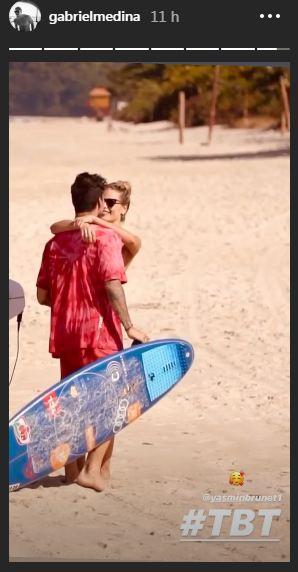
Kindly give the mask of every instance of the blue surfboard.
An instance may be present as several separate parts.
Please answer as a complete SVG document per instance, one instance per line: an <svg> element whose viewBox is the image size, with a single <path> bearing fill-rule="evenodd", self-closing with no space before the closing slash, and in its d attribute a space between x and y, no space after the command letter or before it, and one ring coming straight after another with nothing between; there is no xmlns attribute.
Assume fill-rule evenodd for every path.
<svg viewBox="0 0 298 572"><path fill-rule="evenodd" d="M181 339L166 339L137 345L94 362L63 379L40 395L24 407L9 422L9 490L13 491L25 485L36 481L69 463L115 435L151 407L173 387L179 382L189 369L195 357L191 344Z"/></svg>

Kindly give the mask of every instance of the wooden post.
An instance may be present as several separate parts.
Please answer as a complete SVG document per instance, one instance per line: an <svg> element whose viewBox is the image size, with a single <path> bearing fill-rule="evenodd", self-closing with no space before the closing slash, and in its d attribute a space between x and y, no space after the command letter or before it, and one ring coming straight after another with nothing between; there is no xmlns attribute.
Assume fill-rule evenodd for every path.
<svg viewBox="0 0 298 572"><path fill-rule="evenodd" d="M243 127L247 128L249 123L248 119L249 117L248 106L248 94L249 93L245 92L243 98Z"/></svg>
<svg viewBox="0 0 298 572"><path fill-rule="evenodd" d="M281 96L282 98L283 106L285 117L285 122L286 130L289 131L290 127L290 113L288 97L286 86L287 82L286 78L282 75L281 74L280 79Z"/></svg>
<svg viewBox="0 0 298 572"><path fill-rule="evenodd" d="M109 132L113 130L113 123L112 116L110 113L107 117L107 131Z"/></svg>
<svg viewBox="0 0 298 572"><path fill-rule="evenodd" d="M283 136L285 134L287 130L286 123L286 118L285 113L283 110L281 113L281 132Z"/></svg>
<svg viewBox="0 0 298 572"><path fill-rule="evenodd" d="M179 140L180 144L183 144L184 140L185 117L185 92L183 91L179 91L179 121Z"/></svg>
<svg viewBox="0 0 298 572"><path fill-rule="evenodd" d="M216 107L219 90L220 65L215 65L214 70L213 82L212 93L211 103L210 110L209 126L208 139L208 146L211 142L212 136L212 133L216 118Z"/></svg>

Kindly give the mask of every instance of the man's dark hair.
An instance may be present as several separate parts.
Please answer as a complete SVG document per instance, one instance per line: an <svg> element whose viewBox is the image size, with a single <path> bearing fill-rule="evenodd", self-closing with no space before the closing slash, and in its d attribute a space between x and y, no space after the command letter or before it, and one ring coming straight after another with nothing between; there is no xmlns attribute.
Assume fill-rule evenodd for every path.
<svg viewBox="0 0 298 572"><path fill-rule="evenodd" d="M96 206L101 196L107 181L98 174L91 174L87 172L83 172L78 175L71 187L72 202L76 213L92 211Z"/></svg>

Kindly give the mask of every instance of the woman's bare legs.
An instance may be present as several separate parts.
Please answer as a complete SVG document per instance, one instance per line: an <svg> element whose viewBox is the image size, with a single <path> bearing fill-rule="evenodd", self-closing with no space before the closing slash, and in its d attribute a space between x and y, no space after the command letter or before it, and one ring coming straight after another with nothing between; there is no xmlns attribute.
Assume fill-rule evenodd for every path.
<svg viewBox="0 0 298 572"><path fill-rule="evenodd" d="M67 483L71 483L75 481L83 468L85 463L85 455L81 456L83 457L80 457L74 461L65 466L65 482Z"/></svg>

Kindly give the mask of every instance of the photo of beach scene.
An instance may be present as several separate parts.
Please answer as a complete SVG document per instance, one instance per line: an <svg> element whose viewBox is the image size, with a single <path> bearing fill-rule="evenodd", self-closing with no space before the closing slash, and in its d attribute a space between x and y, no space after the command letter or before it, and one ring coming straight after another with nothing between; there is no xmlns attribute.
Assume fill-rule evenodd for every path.
<svg viewBox="0 0 298 572"><path fill-rule="evenodd" d="M123 226L141 238L141 248L127 270L126 301L132 320L153 339L182 338L194 345L195 361L184 379L155 406L116 436L109 486L99 493L75 484L65 485L61 469L32 485L10 493L10 560L54 560L213 562L289 562L289 481L290 297L290 193L289 68L265 66L29 62L10 64L10 95L9 276L24 287L25 305L20 332L19 358L10 388L10 417L60 378L59 360L49 354L50 309L36 302L36 280L45 243L52 238L50 227L55 221L75 218L69 189L79 172L98 173L109 181L125 180L131 182L131 204ZM185 542L180 526L189 510L234 509L255 510L254 529L249 538L256 542ZM9 321L9 365L12 372L17 352L17 325L15 317ZM273 517L270 535L262 540L260 509L280 509L279 516ZM249 495L273 497L266 501L224 501L225 495ZM211 538L214 517L209 516L200 537ZM223 522L220 538L230 539L230 517ZM229 481L233 472L244 473L242 486ZM131 343L124 331L124 348Z"/></svg>

